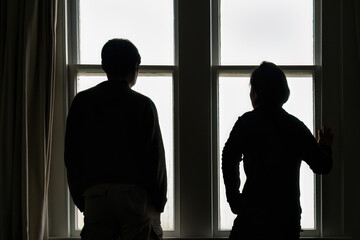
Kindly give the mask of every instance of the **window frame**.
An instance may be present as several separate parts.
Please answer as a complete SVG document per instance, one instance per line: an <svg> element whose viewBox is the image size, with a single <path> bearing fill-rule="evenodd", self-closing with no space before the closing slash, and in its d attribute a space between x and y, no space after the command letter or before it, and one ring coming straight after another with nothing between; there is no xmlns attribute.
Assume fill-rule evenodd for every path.
<svg viewBox="0 0 360 240"><path fill-rule="evenodd" d="M213 215L213 228L214 236L221 237L225 237L229 235L229 231L219 230L219 216L218 212L220 208L219 197L219 190L218 181L220 169L219 151L221 151L221 145L219 149L218 126L219 116L218 112L219 94L219 76L222 74L229 74L250 76L252 71L258 66L250 65L220 65L220 52L221 48L220 43L220 25L221 27L220 18L220 0L212 0L212 32L212 89L212 102L213 110L212 114L213 122L212 139L214 144L212 148L213 162L213 180L215 184L213 186ZM314 114L314 127L313 132L322 125L322 104L321 89L322 89L321 76L321 1L315 0L313 2L314 36L313 51L314 56L313 65L281 65L279 66L288 77L310 75L313 77ZM321 236L322 228L322 219L321 182L322 176L314 174L314 185L315 197L314 202L315 206L315 229L304 229L301 233L301 237L313 237Z"/></svg>
<svg viewBox="0 0 360 240"><path fill-rule="evenodd" d="M214 85L213 90L213 103L214 109L213 116L214 120L213 139L217 142L213 148L214 164L213 172L214 182L218 182L220 166L220 159L218 159L219 153L218 151L221 151L221 145L218 149L219 142L218 133L218 126L219 116L218 112L219 94L218 90L219 78L220 75L238 76L250 76L251 72L258 66L252 66L218 66L213 68L213 79L212 84ZM320 86L320 82L317 77L320 75L320 68L317 66L278 66L283 70L287 77L293 77L312 76L313 80L314 112L314 126L313 133L321 124L321 116L320 112L321 100L317 97L321 93ZM315 229L303 229L300 236L307 237L321 236L321 176L314 174L314 188L315 220ZM214 183L214 211L214 227L213 225L214 232L214 236L221 237L227 237L230 231L218 230L219 222L219 217L218 212L220 207L219 204L219 186Z"/></svg>
<svg viewBox="0 0 360 240"><path fill-rule="evenodd" d="M174 167L173 171L174 179L174 231L164 231L164 237L175 237L180 235L179 219L180 217L179 210L179 190L177 186L179 185L179 146L179 139L178 114L178 77L177 58L178 49L177 32L177 0L174 0L174 65L140 65L139 70L139 76L149 76L153 75L156 76L171 75L173 83L173 110L174 118L173 122L174 140L173 153ZM67 54L68 58L68 95L68 109L70 105L77 92L77 75L106 75L99 64L79 64L80 60L79 47L79 0L66 0L68 16L67 18L68 38ZM68 191L67 194L68 221L69 235L72 237L79 237L81 231L75 229L76 224L75 215L76 208Z"/></svg>

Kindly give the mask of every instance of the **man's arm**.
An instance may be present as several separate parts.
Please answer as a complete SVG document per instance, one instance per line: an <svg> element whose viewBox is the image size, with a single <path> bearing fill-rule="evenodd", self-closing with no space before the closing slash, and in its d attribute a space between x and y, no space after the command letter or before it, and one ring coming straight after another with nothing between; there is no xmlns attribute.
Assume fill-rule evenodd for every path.
<svg viewBox="0 0 360 240"><path fill-rule="evenodd" d="M82 121L81 109L78 102L78 98L75 98L71 105L68 115L66 124L65 147L65 151L64 156L65 164L67 171L67 179L70 193L75 204L79 209L80 211L84 212L84 199L82 195L83 191L83 165L81 153L81 119Z"/></svg>
<svg viewBox="0 0 360 240"><path fill-rule="evenodd" d="M240 149L241 145L241 140L239 130L240 132L240 117L235 124L225 145L222 152L222 168L223 176L226 192L227 200L233 213L238 214L242 197L239 189L240 187L239 164L242 158L242 154Z"/></svg>
<svg viewBox="0 0 360 240"><path fill-rule="evenodd" d="M160 212L163 212L165 205L167 201L167 175L166 166L165 155L162 137L158 119L157 111L155 105L150 101L150 107L148 113L148 118L150 129L149 153L150 165L149 172L150 180L149 178L150 187L150 192L151 198L155 208Z"/></svg>

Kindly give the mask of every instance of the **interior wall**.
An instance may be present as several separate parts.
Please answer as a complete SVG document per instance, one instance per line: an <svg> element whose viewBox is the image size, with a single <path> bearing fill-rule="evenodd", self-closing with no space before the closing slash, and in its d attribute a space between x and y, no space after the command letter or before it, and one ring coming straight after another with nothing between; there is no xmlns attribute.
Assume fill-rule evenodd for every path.
<svg viewBox="0 0 360 240"><path fill-rule="evenodd" d="M342 126L342 151L344 163L344 210L344 231L346 235L352 235L354 239L359 240L360 238L360 187L360 159L359 155L360 145L360 63L358 45L357 47L354 1L342 1L342 72L343 92L342 101L343 107Z"/></svg>

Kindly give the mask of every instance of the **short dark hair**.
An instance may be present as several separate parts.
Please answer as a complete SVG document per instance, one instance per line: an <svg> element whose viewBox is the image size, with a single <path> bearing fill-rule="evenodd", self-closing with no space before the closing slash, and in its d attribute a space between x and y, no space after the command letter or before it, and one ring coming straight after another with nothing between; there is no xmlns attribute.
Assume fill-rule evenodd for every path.
<svg viewBox="0 0 360 240"><path fill-rule="evenodd" d="M253 90L257 95L257 103L261 105L282 105L287 102L290 92L285 74L278 66L273 63L264 61L253 72L250 80L250 84Z"/></svg>
<svg viewBox="0 0 360 240"><path fill-rule="evenodd" d="M102 68L107 74L120 76L122 77L127 76L131 72L135 70L137 65L141 64L141 58L138 50L133 43L126 39L111 39L104 45L101 52L102 64Z"/></svg>

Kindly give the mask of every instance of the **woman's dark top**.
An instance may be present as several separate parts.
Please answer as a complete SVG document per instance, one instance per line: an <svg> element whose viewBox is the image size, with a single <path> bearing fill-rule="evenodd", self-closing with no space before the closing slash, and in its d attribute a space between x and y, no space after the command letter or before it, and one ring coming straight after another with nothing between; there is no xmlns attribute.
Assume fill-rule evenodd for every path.
<svg viewBox="0 0 360 240"><path fill-rule="evenodd" d="M280 107L259 107L246 113L237 120L224 147L222 154L222 167L227 199L233 212L239 216L237 221L240 226L234 226L233 231L237 231L235 227L254 235L266 231L282 228L300 230L301 207L300 206L299 173L301 162L305 161L315 174L328 174L332 167L331 149L327 146L320 146L312 134L303 123ZM247 178L242 193L239 192L240 183L239 172L239 164L242 160Z"/></svg>

